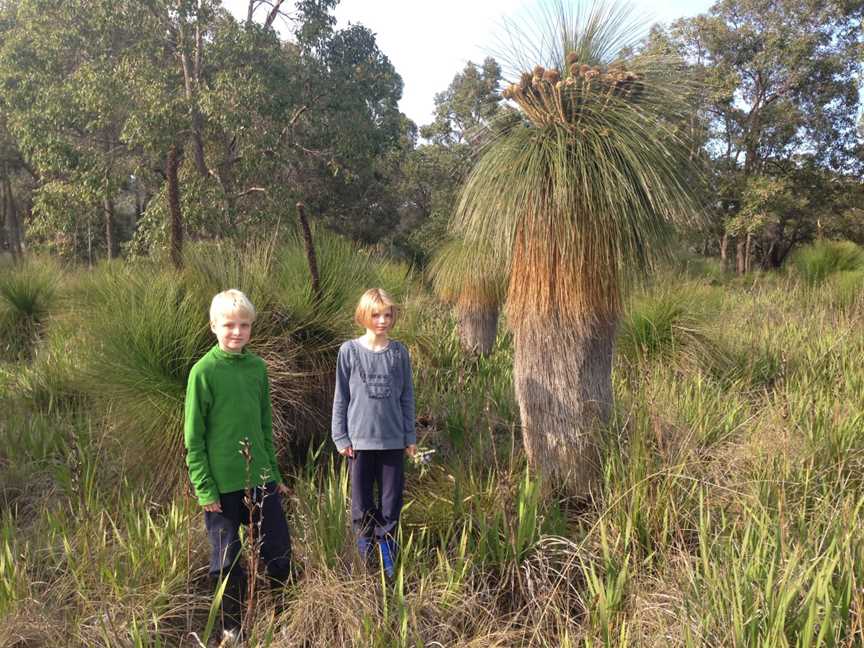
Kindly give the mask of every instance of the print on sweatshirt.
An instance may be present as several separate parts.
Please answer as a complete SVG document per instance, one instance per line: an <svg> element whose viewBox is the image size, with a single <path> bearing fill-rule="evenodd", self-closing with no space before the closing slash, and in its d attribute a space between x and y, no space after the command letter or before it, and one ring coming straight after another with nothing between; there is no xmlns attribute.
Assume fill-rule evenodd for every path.
<svg viewBox="0 0 864 648"><path fill-rule="evenodd" d="M414 400L410 361L407 349L397 341L391 339L388 348L378 351L370 351L354 339L342 345L338 354L332 425L332 437L339 450L351 444L357 450L403 448L417 441L414 428Z"/></svg>

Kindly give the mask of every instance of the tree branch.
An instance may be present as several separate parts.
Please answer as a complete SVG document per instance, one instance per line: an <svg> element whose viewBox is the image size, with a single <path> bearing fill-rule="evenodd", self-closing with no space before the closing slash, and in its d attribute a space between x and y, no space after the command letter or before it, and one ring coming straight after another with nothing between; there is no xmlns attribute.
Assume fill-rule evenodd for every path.
<svg viewBox="0 0 864 648"><path fill-rule="evenodd" d="M271 27L273 23L280 13L280 8L284 1L285 0L275 0L265 22L265 27Z"/></svg>
<svg viewBox="0 0 864 648"><path fill-rule="evenodd" d="M268 193L266 188L262 187L250 187L250 188L234 194L233 197L235 199L242 197L255 192Z"/></svg>

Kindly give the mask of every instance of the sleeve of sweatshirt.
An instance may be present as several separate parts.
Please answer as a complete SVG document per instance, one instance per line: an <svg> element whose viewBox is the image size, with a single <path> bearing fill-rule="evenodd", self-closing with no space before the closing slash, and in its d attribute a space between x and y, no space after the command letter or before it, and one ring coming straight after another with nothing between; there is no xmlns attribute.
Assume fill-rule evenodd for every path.
<svg viewBox="0 0 864 648"><path fill-rule="evenodd" d="M344 344L339 351L337 359L335 388L333 404L331 436L339 452L349 446L351 442L348 434L347 417L347 412L350 399L350 388L349 384L350 374L350 352Z"/></svg>
<svg viewBox="0 0 864 648"><path fill-rule="evenodd" d="M403 390L400 399L404 424L404 442L406 447L410 445L416 444L415 409L412 369L409 355L407 349L403 345Z"/></svg>
<svg viewBox="0 0 864 648"><path fill-rule="evenodd" d="M262 360L263 384L261 406L261 422L263 443L266 451L271 470L271 479L277 483L283 483L283 479L279 470L278 461L275 453L273 441L272 414L272 407L269 388L269 378L267 372L266 364Z"/></svg>
<svg viewBox="0 0 864 648"><path fill-rule="evenodd" d="M199 502L202 506L219 500L219 492L210 471L207 451L206 428L205 422L211 399L203 374L194 366L188 378L184 409L184 441L186 449L186 461L189 472L189 476Z"/></svg>

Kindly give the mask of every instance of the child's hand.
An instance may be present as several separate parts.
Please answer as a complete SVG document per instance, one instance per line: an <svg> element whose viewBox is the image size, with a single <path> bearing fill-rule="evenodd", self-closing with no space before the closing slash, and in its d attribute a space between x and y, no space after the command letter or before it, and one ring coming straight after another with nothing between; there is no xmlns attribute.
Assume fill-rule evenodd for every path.
<svg viewBox="0 0 864 648"><path fill-rule="evenodd" d="M417 448L416 444L411 444L406 447L405 450L406 455L412 458L416 455L417 449Z"/></svg>
<svg viewBox="0 0 864 648"><path fill-rule="evenodd" d="M216 501L208 504L203 505L203 509L208 512L222 513L221 505L220 501Z"/></svg>
<svg viewBox="0 0 864 648"><path fill-rule="evenodd" d="M350 445L340 450L339 449L339 454L343 455L341 456L346 456L350 458L354 458L354 455L353 446Z"/></svg>

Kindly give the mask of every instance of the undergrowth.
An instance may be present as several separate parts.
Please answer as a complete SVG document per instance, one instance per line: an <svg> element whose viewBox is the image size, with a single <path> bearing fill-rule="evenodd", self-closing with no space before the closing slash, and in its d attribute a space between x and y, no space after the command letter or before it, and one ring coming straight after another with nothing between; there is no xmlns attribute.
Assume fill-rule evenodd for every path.
<svg viewBox="0 0 864 648"><path fill-rule="evenodd" d="M356 559L347 508L348 484L346 461L331 452L322 408L303 425L310 441L301 454L285 461L292 493L286 500L299 578L282 593L262 587L248 646L779 646L864 646L864 367L864 310L857 294L844 294L846 274L810 287L795 276L766 276L746 283L717 276L657 283L636 294L624 314L614 369L615 409L602 437L605 469L597 490L576 502L526 468L512 386L512 340L503 328L488 358L463 358L452 315L413 285L404 269L363 256L355 267L358 279L338 279L321 313L299 291L302 262L283 249L255 258L226 256L220 265L203 249L180 278L147 264L68 277L41 322L30 353L0 368L0 646L197 646L208 620L207 551L202 515L180 479L165 480L161 490L130 468L130 459L152 474L181 473L178 415L187 367L211 344L206 327L206 297L219 285L235 281L263 305L254 343L281 382L281 407L328 405L329 358L339 340L351 334L351 311L359 284L390 281L408 308L395 335L409 344L414 362L420 446L436 450L431 465L409 465L396 578L389 583L375 564L367 568ZM352 258L359 250L334 240L321 259ZM285 415L284 434L300 434L299 419Z"/></svg>

